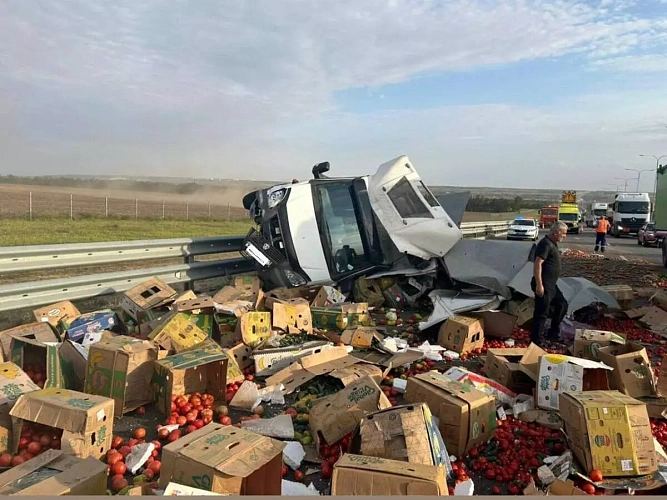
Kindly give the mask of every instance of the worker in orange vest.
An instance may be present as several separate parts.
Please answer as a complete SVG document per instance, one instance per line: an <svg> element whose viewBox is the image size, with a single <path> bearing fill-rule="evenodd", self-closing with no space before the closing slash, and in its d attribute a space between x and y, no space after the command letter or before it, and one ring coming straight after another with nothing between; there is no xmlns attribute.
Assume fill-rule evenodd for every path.
<svg viewBox="0 0 667 500"><path fill-rule="evenodd" d="M605 218L601 218L598 222L596 229L596 233L595 252L599 250L603 253L605 252L606 244L606 237L609 227L609 222Z"/></svg>

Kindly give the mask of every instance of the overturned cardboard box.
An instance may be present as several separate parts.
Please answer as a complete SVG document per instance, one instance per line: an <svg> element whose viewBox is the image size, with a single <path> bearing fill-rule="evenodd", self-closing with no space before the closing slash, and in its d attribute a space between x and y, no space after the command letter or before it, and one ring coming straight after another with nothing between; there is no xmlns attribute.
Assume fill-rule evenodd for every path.
<svg viewBox="0 0 667 500"><path fill-rule="evenodd" d="M256 376L268 376L276 373L302 358L311 355L321 352L333 347L333 343L322 340L313 340L296 345L287 347L263 349L254 352L251 356L254 362Z"/></svg>
<svg viewBox="0 0 667 500"><path fill-rule="evenodd" d="M224 399L225 395L228 359L222 350L216 351L197 348L180 353L153 362L152 390L157 410L169 416L172 395L185 395L197 392L211 394L218 400Z"/></svg>
<svg viewBox="0 0 667 500"><path fill-rule="evenodd" d="M646 348L637 343L630 342L620 345L610 345L599 350L599 360L614 369L608 375L610 389L615 390L634 398L653 396L657 395L656 381Z"/></svg>
<svg viewBox="0 0 667 500"><path fill-rule="evenodd" d="M358 379L369 376L379 385L385 373L377 366L363 363L359 359L349 355L345 347L333 347L322 352L304 357L265 380L268 386L284 384L284 394L289 394L318 376L328 376L339 380L344 387Z"/></svg>
<svg viewBox="0 0 667 500"><path fill-rule="evenodd" d="M605 477L633 476L650 474L658 470L658 462L650 422L646 408L642 402L616 391L596 391L574 392L560 394L560 414L565 424L565 430L571 450L585 470L599 469Z"/></svg>
<svg viewBox="0 0 667 500"><path fill-rule="evenodd" d="M50 324L51 326L56 327L63 322L66 324L70 322L81 314L77 308L69 301L63 301L61 302L42 307L34 310L33 314L37 322L45 322Z"/></svg>
<svg viewBox="0 0 667 500"><path fill-rule="evenodd" d="M47 450L42 454L7 471L0 475L0 496L36 496L105 495L107 488L107 465L92 457L83 459L68 455L58 450Z"/></svg>
<svg viewBox="0 0 667 500"><path fill-rule="evenodd" d="M46 330L37 332L25 330L11 335L10 349L11 353L11 361L25 370L39 368L45 372L45 380L39 380L38 385L42 382L44 387L57 387L64 388L70 386L72 377L71 366L63 362L59 349L61 344L52 330L50 335Z"/></svg>
<svg viewBox="0 0 667 500"><path fill-rule="evenodd" d="M35 322L22 325L0 332L0 344L2 347L2 356L4 360L10 360L12 355L11 350L11 344L12 338L26 338L40 341L41 342L52 342L56 343L61 340L53 327L47 322Z"/></svg>
<svg viewBox="0 0 667 500"><path fill-rule="evenodd" d="M352 433L367 413L376 411L391 407L391 404L376 382L371 377L364 377L354 381L340 391L330 396L316 400L309 411L309 424L311 432L316 444L320 446L322 439L329 444L336 443L346 435Z"/></svg>
<svg viewBox="0 0 667 500"><path fill-rule="evenodd" d="M209 336L191 321L188 315L183 313L177 313L169 317L153 330L149 336L149 340L151 340L162 350L164 350L171 354L182 352L193 348L198 344L206 340Z"/></svg>
<svg viewBox="0 0 667 500"><path fill-rule="evenodd" d="M600 349L613 345L621 345L625 344L626 340L624 335L606 331L583 329L576 329L573 345L571 349L573 356L594 361L602 361L599 357L599 353Z"/></svg>
<svg viewBox="0 0 667 500"><path fill-rule="evenodd" d="M121 308L134 320L139 323L147 322L156 319L161 315L168 310L167 306L177 297L178 293L171 287L158 278L152 278L135 286L123 294L120 304Z"/></svg>
<svg viewBox="0 0 667 500"><path fill-rule="evenodd" d="M158 487L163 488L172 480L184 485L219 493L235 495L280 495L282 479L282 451L285 446L282 442L239 428L212 423L163 447L162 456L162 465Z"/></svg>
<svg viewBox="0 0 667 500"><path fill-rule="evenodd" d="M449 471L450 465L447 450L441 434L428 406L424 403L393 407L368 414L360 422L350 444L350 453L425 465L446 466Z"/></svg>
<svg viewBox="0 0 667 500"><path fill-rule="evenodd" d="M422 496L426 495L447 496L448 492L444 467L433 466L414 463L407 466L405 462L375 457L371 457L349 454L345 454L334 465L331 488L331 495L378 496L390 495L395 496Z"/></svg>
<svg viewBox="0 0 667 500"><path fill-rule="evenodd" d="M527 352L527 348L508 348L504 349L488 349L484 367L486 376L506 387L510 390L518 394L525 394L532 395L534 387L534 381L525 373L520 368L519 362Z"/></svg>
<svg viewBox="0 0 667 500"><path fill-rule="evenodd" d="M462 456L473 447L487 441L492 435L497 426L495 398L475 389L469 385L458 382L436 372L429 372L409 378L407 384L405 394L405 400L410 404L426 403L439 422L439 428L448 451L456 456Z"/></svg>
<svg viewBox="0 0 667 500"><path fill-rule="evenodd" d="M484 346L484 324L482 319L474 318L458 315L452 315L441 326L438 335L438 344L447 349L459 353L469 353Z"/></svg>
<svg viewBox="0 0 667 500"><path fill-rule="evenodd" d="M29 393L40 389L19 366L10 362L0 363L0 453L8 452L13 450L12 420L10 414L10 412L18 398L23 394Z"/></svg>
<svg viewBox="0 0 667 500"><path fill-rule="evenodd" d="M153 366L159 355L158 350L152 342L124 336L118 336L94 343L89 348L85 381L85 393L112 398L115 402L115 416L119 417L139 407L153 401L151 382L153 374Z"/></svg>
<svg viewBox="0 0 667 500"><path fill-rule="evenodd" d="M360 326L369 326L370 317L368 313L368 303L344 303L328 307L311 307L312 321L313 327L325 330L332 329L344 330L356 328Z"/></svg>
<svg viewBox="0 0 667 500"><path fill-rule="evenodd" d="M24 422L31 422L62 429L61 449L66 454L84 458L89 457L102 458L110 448L113 436L114 401L108 398L57 388L48 388L21 395L9 414L14 418L13 423L14 449L16 449Z"/></svg>

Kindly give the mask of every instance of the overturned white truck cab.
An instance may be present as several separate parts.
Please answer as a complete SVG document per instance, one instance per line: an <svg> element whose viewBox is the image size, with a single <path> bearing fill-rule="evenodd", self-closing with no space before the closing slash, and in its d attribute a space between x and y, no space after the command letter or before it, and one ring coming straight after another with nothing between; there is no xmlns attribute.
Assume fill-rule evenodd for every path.
<svg viewBox="0 0 667 500"><path fill-rule="evenodd" d="M398 262L407 260L411 267L427 266L433 259L442 258L463 237L460 229L425 185L407 157L402 156L381 165L374 175L339 178L324 176L329 169L328 162L313 166L313 178L304 182L278 185L250 193L242 201L259 229L250 231L246 238L244 256L257 262L259 274L267 288L294 287L309 284L344 283L371 272L392 269Z"/></svg>

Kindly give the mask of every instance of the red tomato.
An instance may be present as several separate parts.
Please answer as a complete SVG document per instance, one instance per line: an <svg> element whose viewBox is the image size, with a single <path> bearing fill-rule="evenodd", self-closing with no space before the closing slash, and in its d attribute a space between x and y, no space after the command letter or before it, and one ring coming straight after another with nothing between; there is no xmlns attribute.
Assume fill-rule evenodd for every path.
<svg viewBox="0 0 667 500"><path fill-rule="evenodd" d="M12 459L12 455L8 453L4 453L0 455L0 467L2 468L6 468L10 466Z"/></svg>
<svg viewBox="0 0 667 500"><path fill-rule="evenodd" d="M127 466L122 462L118 461L112 465L111 469L113 474L116 475L122 475L126 474L127 470Z"/></svg>

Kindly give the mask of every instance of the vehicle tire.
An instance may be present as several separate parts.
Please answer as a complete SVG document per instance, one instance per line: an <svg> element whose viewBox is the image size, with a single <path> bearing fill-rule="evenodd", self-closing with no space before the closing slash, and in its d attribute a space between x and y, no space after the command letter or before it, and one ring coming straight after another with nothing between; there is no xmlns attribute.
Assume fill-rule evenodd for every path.
<svg viewBox="0 0 667 500"><path fill-rule="evenodd" d="M661 246L662 255L662 259L663 267L667 268L667 239L664 239Z"/></svg>
<svg viewBox="0 0 667 500"><path fill-rule="evenodd" d="M640 246L645 246L642 241L638 238L637 239L637 244Z"/></svg>

